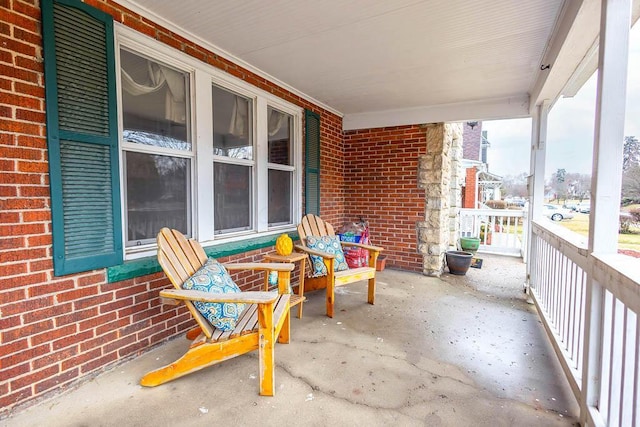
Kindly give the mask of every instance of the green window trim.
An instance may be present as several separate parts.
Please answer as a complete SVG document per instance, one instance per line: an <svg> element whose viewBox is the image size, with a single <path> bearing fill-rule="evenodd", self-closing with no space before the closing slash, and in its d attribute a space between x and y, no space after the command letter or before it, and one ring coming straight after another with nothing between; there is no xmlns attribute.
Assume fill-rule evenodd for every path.
<svg viewBox="0 0 640 427"><path fill-rule="evenodd" d="M309 110L305 110L305 213L310 214L320 215L320 151L321 146L320 137L320 115Z"/></svg>
<svg viewBox="0 0 640 427"><path fill-rule="evenodd" d="M107 268L107 283L113 283L160 272L162 270L155 256L123 262L123 264ZM217 258L231 256L264 248L274 246L278 235L273 235L248 239L240 241L231 242L203 248L208 257ZM286 233L295 241L300 239L297 232Z"/></svg>
<svg viewBox="0 0 640 427"><path fill-rule="evenodd" d="M120 195L114 36L113 20L110 15L76 0L42 0L42 30L43 34L47 136L51 197L54 275L58 276L121 264L123 259Z"/></svg>

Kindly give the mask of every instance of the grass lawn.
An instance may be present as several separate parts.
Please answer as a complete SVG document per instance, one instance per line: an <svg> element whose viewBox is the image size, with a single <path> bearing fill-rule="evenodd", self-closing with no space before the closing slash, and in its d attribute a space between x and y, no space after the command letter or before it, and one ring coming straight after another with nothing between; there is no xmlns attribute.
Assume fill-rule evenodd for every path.
<svg viewBox="0 0 640 427"><path fill-rule="evenodd" d="M589 215L587 214L576 213L573 219L561 221L559 224L581 235L588 236L589 220ZM631 228L632 233L628 234L618 234L618 240L619 246L620 248L640 250L640 228L636 227Z"/></svg>

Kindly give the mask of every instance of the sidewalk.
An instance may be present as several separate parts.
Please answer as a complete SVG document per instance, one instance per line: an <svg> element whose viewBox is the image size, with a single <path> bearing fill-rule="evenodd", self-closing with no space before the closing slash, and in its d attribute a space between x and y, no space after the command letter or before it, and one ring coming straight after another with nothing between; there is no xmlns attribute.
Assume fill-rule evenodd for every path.
<svg viewBox="0 0 640 427"><path fill-rule="evenodd" d="M183 353L188 342L180 338L112 369L75 389L58 395L0 421L1 426L190 426L220 424L237 425L398 425L505 426L574 425L577 407L533 307L525 302L515 271L525 269L520 259L485 256L483 267L458 278L445 273L442 280L388 269L379 275L376 306L366 304L366 282L341 288L336 296L336 315L332 320L324 316L324 294L310 293L303 320L292 316L292 344L276 346L276 397L259 397L257 383L258 365L257 354L241 356L155 388L143 388L137 384L144 372L172 361ZM492 278L501 282L494 292L488 287Z"/></svg>

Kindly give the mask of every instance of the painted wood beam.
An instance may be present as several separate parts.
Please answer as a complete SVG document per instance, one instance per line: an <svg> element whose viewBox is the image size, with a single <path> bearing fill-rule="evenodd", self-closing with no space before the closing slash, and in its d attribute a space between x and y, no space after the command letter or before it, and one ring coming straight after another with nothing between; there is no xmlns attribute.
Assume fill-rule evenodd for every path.
<svg viewBox="0 0 640 427"><path fill-rule="evenodd" d="M529 98L527 94L522 94L513 97L490 99L476 101L435 105L426 105L421 107L351 114L346 114L343 120L343 130L351 130L403 125L461 121L470 120L486 120L529 117Z"/></svg>
<svg viewBox="0 0 640 427"><path fill-rule="evenodd" d="M541 60L540 67L537 77L530 91L532 107L541 103L544 99L548 99L552 105L561 94L563 89L584 57L586 52L592 45L597 36L599 9L599 0L568 0L564 4Z"/></svg>

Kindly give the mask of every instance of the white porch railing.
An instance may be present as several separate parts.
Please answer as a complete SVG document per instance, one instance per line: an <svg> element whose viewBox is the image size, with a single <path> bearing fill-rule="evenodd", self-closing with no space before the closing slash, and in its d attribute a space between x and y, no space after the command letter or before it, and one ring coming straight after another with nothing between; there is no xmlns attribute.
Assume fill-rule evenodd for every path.
<svg viewBox="0 0 640 427"><path fill-rule="evenodd" d="M460 209L460 237L477 237L481 238L479 252L516 256L524 256L526 245L526 212L522 210L496 209Z"/></svg>
<svg viewBox="0 0 640 427"><path fill-rule="evenodd" d="M581 407L581 419L586 421L588 425L605 426L640 426L640 262L622 255L600 256L588 253L585 242L559 225L532 223L531 265L529 282L531 294L574 393Z"/></svg>

